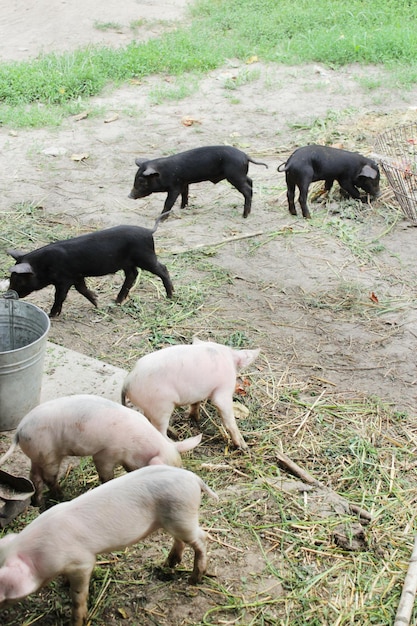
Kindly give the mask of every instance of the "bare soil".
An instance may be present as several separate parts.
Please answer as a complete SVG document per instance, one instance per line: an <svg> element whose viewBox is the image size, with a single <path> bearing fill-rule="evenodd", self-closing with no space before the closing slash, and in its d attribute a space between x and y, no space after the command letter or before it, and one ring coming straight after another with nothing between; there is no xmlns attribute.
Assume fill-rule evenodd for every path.
<svg viewBox="0 0 417 626"><path fill-rule="evenodd" d="M202 183L191 188L189 208L177 209L155 234L159 258L170 268L178 251L201 249L210 252L210 262L228 272L229 280L208 296L204 306L212 311L211 323L200 336L211 338L220 322L242 333L254 347L260 346L278 382L283 376L305 383L312 381L333 392L377 396L400 411L414 415L417 376L415 345L417 336L415 227L403 217L384 178L382 197L370 205L341 200L337 188L327 201L312 204L312 221L288 215L284 177L275 170L297 146L312 142L341 144L346 148L370 154L376 134L406 121L416 121L416 90L401 93L381 68L355 66L334 70L314 65L291 67L256 62L248 65L231 59L225 66L201 79L195 93L182 100L164 100L156 104L151 97L157 87L168 88L175 83L171 76L154 77L114 90L110 88L90 102L92 114L81 120L70 118L58 129L22 130L1 129L0 164L3 172L0 217L26 202L42 208L42 213L80 231L124 223L151 226L162 208L164 196L159 194L134 202L127 197L133 182L136 156L156 157L198 146L227 143L237 146L270 167L249 165L254 184L253 210L247 220L242 219L243 197L225 182L218 184ZM167 13L157 2L104 3L90 0L80 3L61 2L58 12L45 2L0 3L3 31L0 53L3 59L32 58L44 49L69 49L94 42L117 46L173 26L157 22L156 12L169 19L184 19L184 1L167 3ZM60 318L52 322L50 340L129 369L139 354L131 341L124 361L111 357L118 329L78 294L71 291ZM136 623L137 604L146 604L149 593L159 609L146 623L192 624L212 603L180 580L172 593L159 584L123 605L132 607L105 616L107 623ZM258 552L221 551L216 547L213 570L232 586L240 585L243 573L264 572L264 560ZM44 290L27 299L50 310L52 290ZM122 25L120 33L98 30L93 24L112 20ZM133 34L128 24L144 16L148 21ZM381 84L376 90L363 87L365 77ZM184 325L177 333L188 341L190 328ZM140 559L146 564L148 546L140 550ZM181 290L181 276L175 276L175 287ZM265 575L262 585L277 584ZM169 593L169 611L161 609ZM123 336L123 314L117 316Z"/></svg>

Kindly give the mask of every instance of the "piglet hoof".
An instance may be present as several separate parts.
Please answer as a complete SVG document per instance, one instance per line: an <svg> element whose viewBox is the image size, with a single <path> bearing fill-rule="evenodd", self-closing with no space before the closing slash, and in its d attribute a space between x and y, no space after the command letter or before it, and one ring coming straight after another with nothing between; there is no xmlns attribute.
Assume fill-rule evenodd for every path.
<svg viewBox="0 0 417 626"><path fill-rule="evenodd" d="M202 582L203 572L194 572L193 570L193 572L189 578L189 583L193 585L196 585Z"/></svg>
<svg viewBox="0 0 417 626"><path fill-rule="evenodd" d="M247 444L244 440L243 437L241 440L237 441L233 441L233 443L236 449L244 452L248 452L249 449Z"/></svg>

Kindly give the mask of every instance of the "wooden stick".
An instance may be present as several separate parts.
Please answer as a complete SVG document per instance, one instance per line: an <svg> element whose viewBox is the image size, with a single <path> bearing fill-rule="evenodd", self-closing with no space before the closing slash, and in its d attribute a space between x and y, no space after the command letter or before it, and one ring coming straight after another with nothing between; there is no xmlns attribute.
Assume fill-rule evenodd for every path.
<svg viewBox="0 0 417 626"><path fill-rule="evenodd" d="M395 619L394 626L409 626L417 588L417 535L414 540L414 546L410 560L408 570L405 578L401 596Z"/></svg>
<svg viewBox="0 0 417 626"><path fill-rule="evenodd" d="M262 230L254 233L248 233L240 235L234 236L229 237L217 242L209 243L205 243L199 244L191 248L185 249L179 249L169 251L173 254L179 254L196 250L208 247L219 247L228 243L248 238L259 236L264 234Z"/></svg>
<svg viewBox="0 0 417 626"><path fill-rule="evenodd" d="M325 486L319 481L289 458L284 452L276 452L278 463L292 474L296 476L306 483L314 486L324 488ZM356 505L346 501L352 513L357 515L364 520L372 521L372 517L370 513ZM335 491L334 493L342 500L342 499Z"/></svg>
<svg viewBox="0 0 417 626"><path fill-rule="evenodd" d="M292 474L298 477L304 482L315 486L322 487L323 485L316 479L290 459L285 453L281 452L276 452L276 455L280 464Z"/></svg>

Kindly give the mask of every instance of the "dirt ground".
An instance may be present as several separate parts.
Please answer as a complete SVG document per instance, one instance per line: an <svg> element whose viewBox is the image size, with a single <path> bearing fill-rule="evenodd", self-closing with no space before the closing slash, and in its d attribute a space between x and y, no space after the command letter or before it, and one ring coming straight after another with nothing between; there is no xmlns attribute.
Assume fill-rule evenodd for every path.
<svg viewBox="0 0 417 626"><path fill-rule="evenodd" d="M211 262L228 271L232 279L219 291L210 295L216 311L214 318L228 319L238 329L256 329L256 344L275 364L277 381L286 371L298 381L319 380L334 391L373 395L414 416L417 392L415 348L417 333L415 227L398 213L395 223L388 227L387 214L395 215L395 205L386 180L382 179L383 198L370 204L347 203L342 210L336 189L330 202L313 204L311 222L287 214L284 177L275 170L296 146L312 142L337 142L347 148L371 154L376 134L404 122L417 121L417 90L402 92L381 68L353 66L336 70L314 65L291 67L258 62L247 64L233 60L201 79L194 93L181 100L167 99L155 103L155 94L176 88L174 77L152 77L114 91L110 88L91 101L91 114L81 121L71 117L58 129L25 130L1 129L0 165L3 173L0 212L28 202L82 230L125 223L152 226L165 198L160 193L136 202L127 198L136 170L134 159L138 156L159 156L207 144L233 144L270 167L249 165L254 184L253 210L247 220L242 219L243 197L226 183L203 183L190 188L190 207L180 212L178 204L173 215L159 227L155 237L160 259L169 266L173 253L228 241L211 257ZM184 20L186 2L179 1L166 3L167 11L157 2L101 2L90 0L80 3L60 2L60 11L52 10L50 3L21 1L13 3L0 2L2 34L0 54L4 60L34 57L43 50L62 50L93 43L124 46L132 37L145 38L173 25L157 21L162 13L165 20ZM93 307L76 293L71 291L60 319L52 322L50 340L93 356L111 351L110 336L100 332ZM52 292L44 291L27 298L49 310ZM98 30L94 23L113 21L121 25L118 31ZM364 241L368 255L347 242ZM128 24L141 19L145 20L133 33Z"/></svg>

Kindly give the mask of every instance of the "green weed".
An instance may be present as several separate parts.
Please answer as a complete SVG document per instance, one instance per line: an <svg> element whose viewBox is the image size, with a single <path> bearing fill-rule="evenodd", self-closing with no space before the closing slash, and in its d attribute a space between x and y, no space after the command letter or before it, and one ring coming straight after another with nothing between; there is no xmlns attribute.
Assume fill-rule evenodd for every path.
<svg viewBox="0 0 417 626"><path fill-rule="evenodd" d="M414 53L417 43L417 10L415 4L377 1L368 6L359 0L344 0L336 4L329 0L322 2L308 2L304 0L295 4L288 0L277 4L274 0L255 0L247 4L237 0L215 2L202 0L192 6L190 23L142 44L132 43L124 49L90 47L63 54L48 54L28 62L3 63L0 67L0 103L12 107L34 103L61 105L65 102L80 98L85 99L100 92L107 83L111 82L115 85L134 77L141 77L156 73L176 75L192 72L206 72L219 66L229 58L247 59L254 54L264 60L284 63L321 62L333 67L355 62L389 65L399 84L406 88L417 81L417 64ZM39 125L30 121L30 114L36 117L36 109L31 109L26 120L18 124ZM44 117L44 123L57 124L60 116ZM96 22L98 28L117 28L116 24ZM238 80L253 80L257 74L248 72ZM3 108L2 121L8 124L12 117ZM238 82L232 81L227 88L235 88Z"/></svg>

